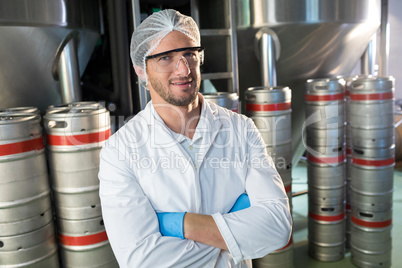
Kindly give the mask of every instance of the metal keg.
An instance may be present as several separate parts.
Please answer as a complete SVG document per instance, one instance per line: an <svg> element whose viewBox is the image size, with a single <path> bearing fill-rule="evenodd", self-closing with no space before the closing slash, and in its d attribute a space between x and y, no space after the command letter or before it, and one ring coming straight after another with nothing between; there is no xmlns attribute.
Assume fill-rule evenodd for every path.
<svg viewBox="0 0 402 268"><path fill-rule="evenodd" d="M284 114L288 114L291 109L291 90L287 87L281 87L253 87L249 88L244 94L245 102L246 115L250 116L280 116Z"/></svg>
<svg viewBox="0 0 402 268"><path fill-rule="evenodd" d="M350 117L352 142L354 146L369 148L380 148L392 146L394 143L394 85L395 81L393 77L378 77L374 78L362 78L352 81L350 95Z"/></svg>
<svg viewBox="0 0 402 268"><path fill-rule="evenodd" d="M331 206L319 204L309 201L308 230L308 237L309 241L308 250L310 256L321 261L336 261L344 258L345 248L345 227L346 223L345 218L346 217L344 203L340 202Z"/></svg>
<svg viewBox="0 0 402 268"><path fill-rule="evenodd" d="M99 182L97 177L99 166L99 153L104 142L110 135L110 119L109 112L102 106L97 103L91 102L87 104L83 103L58 107L50 107L47 112L44 118L44 124L47 134L47 141L49 153L49 161L52 178L52 186L54 193L56 205L56 211L57 217L67 219L84 219L101 216L100 202L98 194Z"/></svg>
<svg viewBox="0 0 402 268"><path fill-rule="evenodd" d="M391 267L391 261L392 257L391 256L392 250L385 251L377 253L373 252L368 252L364 249L360 249L351 245L351 262L358 267L380 267L387 268Z"/></svg>
<svg viewBox="0 0 402 268"><path fill-rule="evenodd" d="M291 142L291 90L287 87L252 87L245 92L246 110L246 115L252 119L260 132L264 141L267 146L274 146L286 144Z"/></svg>
<svg viewBox="0 0 402 268"><path fill-rule="evenodd" d="M382 253L388 251L392 249L391 226L389 226L382 228L369 228L352 223L351 226L351 245L355 248L366 251L367 253L371 252L371 254L377 254Z"/></svg>
<svg viewBox="0 0 402 268"><path fill-rule="evenodd" d="M222 92L218 92L214 93L202 93L203 96L206 101L214 103L220 106L228 109L234 112L238 112L239 110L239 100L238 102L239 97L238 97L237 93Z"/></svg>
<svg viewBox="0 0 402 268"><path fill-rule="evenodd" d="M63 261L66 267L118 267L116 260L110 246L104 226L102 217L98 217L85 220L68 220L60 219L58 220L59 230L59 240L61 249L62 249L60 253Z"/></svg>
<svg viewBox="0 0 402 268"><path fill-rule="evenodd" d="M335 218L329 218L331 219L314 216L309 215L308 222L308 238L309 242L308 247L308 251L310 256L320 261L331 262L340 260L344 258L345 250L345 214L341 214L342 217Z"/></svg>
<svg viewBox="0 0 402 268"><path fill-rule="evenodd" d="M47 134L47 143L49 164L52 177L52 186L55 205L60 247L60 254L66 267L114 267L115 259L113 254L108 253L111 249L103 225L99 195L99 182L98 178L99 164L99 154L102 146L111 133L109 112L100 104L95 102L79 102L70 104L49 107L44 118L44 124Z"/></svg>
<svg viewBox="0 0 402 268"><path fill-rule="evenodd" d="M316 129L307 127L306 130L306 143L308 147L313 147L313 148L317 146L319 147L332 146L342 146L345 142L345 128L343 127L336 128L320 129Z"/></svg>
<svg viewBox="0 0 402 268"><path fill-rule="evenodd" d="M364 194L373 195L380 193L387 193L393 190L393 168L395 164L394 155L394 145L393 147L376 149L368 148L353 148L352 156L351 175L351 188L354 190Z"/></svg>
<svg viewBox="0 0 402 268"><path fill-rule="evenodd" d="M253 267L260 268L292 268L294 267L293 258L294 249L294 245L292 237L291 238L286 246L267 255L262 258L256 259L253 260Z"/></svg>
<svg viewBox="0 0 402 268"><path fill-rule="evenodd" d="M27 106L25 107L13 107L0 109L0 114L14 113L14 114L16 113L20 115L24 115L23 114L30 116L28 115L39 115L40 113L39 109L37 107Z"/></svg>
<svg viewBox="0 0 402 268"><path fill-rule="evenodd" d="M52 263L52 267L58 267L57 246L55 242L53 224L53 215L51 206L50 193L42 132L40 124L41 118L37 108L31 107L4 108L0 113L0 171L1 175L0 181L0 267L19 267L31 265L44 265Z"/></svg>
<svg viewBox="0 0 402 268"><path fill-rule="evenodd" d="M328 78L326 79L309 79L306 84L305 98L306 108L305 116L306 114L305 128L325 129L334 128L340 128L344 126L344 89L345 81L342 79Z"/></svg>
<svg viewBox="0 0 402 268"><path fill-rule="evenodd" d="M391 211L389 211L377 217L377 221L367 220L373 216L369 214L360 215L357 217L352 216L350 244L351 250L351 262L360 267L391 267L392 240L391 235L392 224ZM356 210L352 213L356 214Z"/></svg>
<svg viewBox="0 0 402 268"><path fill-rule="evenodd" d="M339 165L331 166L316 165L313 163L309 163L307 166L307 172L308 184L320 189L332 189L342 187L345 185L345 171L346 163L342 161Z"/></svg>
<svg viewBox="0 0 402 268"><path fill-rule="evenodd" d="M41 228L31 232L12 236L0 237L0 267L30 267L30 265L38 265L34 267L59 267L57 255L57 247L53 223L54 222L50 222ZM40 266L40 264L50 264L45 266Z"/></svg>
<svg viewBox="0 0 402 268"><path fill-rule="evenodd" d="M253 121L260 133L267 147L268 146L275 146L285 144L291 142L292 137L291 136L291 111L287 111L289 112L285 112L280 116L252 116L250 117Z"/></svg>

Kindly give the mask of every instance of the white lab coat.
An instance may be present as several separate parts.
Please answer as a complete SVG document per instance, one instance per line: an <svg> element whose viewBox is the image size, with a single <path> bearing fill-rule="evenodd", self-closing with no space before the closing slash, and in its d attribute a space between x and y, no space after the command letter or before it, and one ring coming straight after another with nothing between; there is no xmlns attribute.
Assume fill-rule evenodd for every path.
<svg viewBox="0 0 402 268"><path fill-rule="evenodd" d="M200 120L192 140L202 139L194 164L185 151L172 136L171 132L159 117L155 116L156 111L151 102L139 113L118 131L105 143L100 155L100 193L103 217L110 243L120 266L124 268L149 267L251 267L250 259L262 257L269 253L286 245L291 233L291 219L288 200L282 181L275 168L271 158L267 155L264 143L252 120L205 101L200 94L202 103ZM171 237L161 236L156 212L185 212L212 215L230 251L223 250L190 240ZM251 207L232 213L228 213L238 197L245 191L249 194Z"/></svg>

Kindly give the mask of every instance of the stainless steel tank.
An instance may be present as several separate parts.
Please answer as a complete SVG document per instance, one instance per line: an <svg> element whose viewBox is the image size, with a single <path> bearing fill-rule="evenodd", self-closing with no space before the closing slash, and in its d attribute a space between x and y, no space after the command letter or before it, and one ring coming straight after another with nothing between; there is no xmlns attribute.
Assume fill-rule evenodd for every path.
<svg viewBox="0 0 402 268"><path fill-rule="evenodd" d="M80 78L90 58L93 49L99 38L100 20L99 0L66 0L0 0L0 107L34 106L43 111L50 105L79 100L80 88Z"/></svg>
<svg viewBox="0 0 402 268"><path fill-rule="evenodd" d="M381 25L381 0L321 0L236 0L236 15L239 76L239 93L241 100L245 90L250 87L263 86L264 77L262 77L259 55L264 55L265 51L261 51L262 34L266 33L270 34L275 49L277 84L272 86L287 86L292 89L292 136L293 158L294 165L303 152L301 129L304 121L304 86L307 79L335 77L339 75L349 75L364 52L373 36Z"/></svg>

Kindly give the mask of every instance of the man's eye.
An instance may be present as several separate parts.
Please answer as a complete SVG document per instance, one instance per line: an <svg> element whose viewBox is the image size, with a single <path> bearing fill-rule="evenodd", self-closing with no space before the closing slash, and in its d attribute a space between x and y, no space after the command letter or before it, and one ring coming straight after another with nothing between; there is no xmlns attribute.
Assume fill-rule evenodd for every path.
<svg viewBox="0 0 402 268"><path fill-rule="evenodd" d="M196 57L196 53L192 52L188 52L184 54L184 57L189 58Z"/></svg>
<svg viewBox="0 0 402 268"><path fill-rule="evenodd" d="M171 57L167 55L165 56L160 57L159 56L158 61L167 61L171 60Z"/></svg>

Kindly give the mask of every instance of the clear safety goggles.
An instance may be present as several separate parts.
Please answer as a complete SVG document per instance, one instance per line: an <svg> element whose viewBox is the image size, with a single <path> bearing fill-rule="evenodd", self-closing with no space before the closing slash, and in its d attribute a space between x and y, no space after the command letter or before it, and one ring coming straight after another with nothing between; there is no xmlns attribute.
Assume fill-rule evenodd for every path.
<svg viewBox="0 0 402 268"><path fill-rule="evenodd" d="M153 55L149 55L144 59L149 60L151 66L156 72L167 73L175 71L179 66L181 59L184 63L189 69L194 69L203 64L204 54L204 47L186 47L167 51Z"/></svg>

